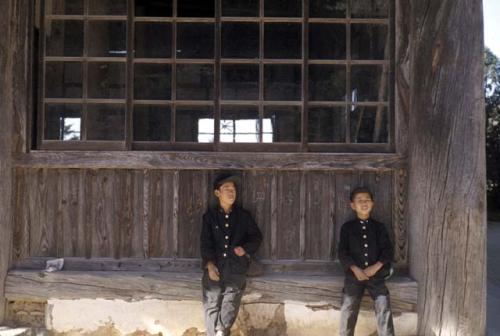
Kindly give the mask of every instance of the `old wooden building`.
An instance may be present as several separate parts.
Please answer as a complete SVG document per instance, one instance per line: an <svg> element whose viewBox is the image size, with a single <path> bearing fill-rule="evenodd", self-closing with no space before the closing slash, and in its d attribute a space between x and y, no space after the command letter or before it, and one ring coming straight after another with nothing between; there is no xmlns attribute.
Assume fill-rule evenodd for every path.
<svg viewBox="0 0 500 336"><path fill-rule="evenodd" d="M7 324L41 327L59 333L100 327L130 335L135 328L147 334L194 335L200 330L198 318L200 297L199 236L202 212L212 203L211 179L219 170L230 170L243 177L239 201L252 212L265 237L258 257L266 272L250 281L239 323L241 335L297 335L321 335L336 328L343 279L335 252L341 224L352 216L348 196L353 187L366 186L373 190L376 203L374 217L386 223L394 242L396 275L389 283L400 335L484 335L485 315L485 177L481 0L0 0L0 318ZM151 322L151 327L120 327L118 307L142 314L143 321L155 315L157 302L175 303L162 313L168 321ZM48 259L65 258L63 271L42 272ZM269 325L256 326L250 316L260 313ZM92 311L102 312L102 319L92 317Z"/></svg>

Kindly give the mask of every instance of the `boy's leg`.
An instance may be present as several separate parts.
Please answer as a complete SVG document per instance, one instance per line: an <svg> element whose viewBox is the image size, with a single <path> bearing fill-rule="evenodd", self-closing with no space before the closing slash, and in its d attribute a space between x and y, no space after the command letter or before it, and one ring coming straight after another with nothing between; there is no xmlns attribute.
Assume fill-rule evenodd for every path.
<svg viewBox="0 0 500 336"><path fill-rule="evenodd" d="M365 286L364 282L360 282L353 278L346 276L344 283L342 304L341 311L340 332L340 336L353 336L358 316L360 305L364 290Z"/></svg>
<svg viewBox="0 0 500 336"><path fill-rule="evenodd" d="M377 322L377 328L379 336L394 336L394 330L392 314L390 306L390 297L389 292L387 288L383 279L370 279L369 283L367 286L370 295L374 301L374 305Z"/></svg>
<svg viewBox="0 0 500 336"><path fill-rule="evenodd" d="M222 297L222 293L221 282L217 282L210 280L206 271L205 270L202 280L203 302L206 330L207 328L207 336L215 336L216 331L216 327L219 322L220 316L220 310Z"/></svg>
<svg viewBox="0 0 500 336"><path fill-rule="evenodd" d="M246 274L226 274L224 281L224 286L222 294L222 299L219 322L216 329L220 329L225 330L226 334L227 336L237 316L244 290L246 286Z"/></svg>

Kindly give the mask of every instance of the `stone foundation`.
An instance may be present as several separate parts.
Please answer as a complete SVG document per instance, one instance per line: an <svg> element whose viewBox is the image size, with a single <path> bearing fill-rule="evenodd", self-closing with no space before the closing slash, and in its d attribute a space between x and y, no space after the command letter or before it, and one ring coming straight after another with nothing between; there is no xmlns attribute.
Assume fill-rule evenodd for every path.
<svg viewBox="0 0 500 336"><path fill-rule="evenodd" d="M200 301L185 301L147 300L132 302L121 300L86 299L76 300L48 300L46 307L45 321L48 333L57 336L75 336L79 335L92 336L199 336L204 335L203 311ZM280 304L252 303L243 303L231 336L321 336L338 334L340 311L328 303L287 302ZM396 332L398 336L416 336L417 313L401 313L394 316ZM374 313L370 311L361 311L358 321L356 336L371 336L377 334Z"/></svg>

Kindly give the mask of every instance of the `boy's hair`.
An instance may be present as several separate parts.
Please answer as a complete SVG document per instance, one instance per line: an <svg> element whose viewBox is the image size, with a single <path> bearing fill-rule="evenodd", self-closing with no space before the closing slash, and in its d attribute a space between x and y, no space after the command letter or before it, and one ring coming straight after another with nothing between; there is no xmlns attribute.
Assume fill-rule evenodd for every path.
<svg viewBox="0 0 500 336"><path fill-rule="evenodd" d="M373 202L373 200L374 200L372 192L367 188L365 187L357 187L351 192L350 197L350 201L353 202L356 195L361 193L365 193L369 194L369 195Z"/></svg>

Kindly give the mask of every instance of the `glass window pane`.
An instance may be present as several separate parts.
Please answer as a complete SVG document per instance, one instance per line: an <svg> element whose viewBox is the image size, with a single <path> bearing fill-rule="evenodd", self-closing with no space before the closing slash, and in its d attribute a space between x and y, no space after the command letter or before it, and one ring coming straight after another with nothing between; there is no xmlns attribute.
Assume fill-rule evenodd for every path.
<svg viewBox="0 0 500 336"><path fill-rule="evenodd" d="M265 23L264 50L264 58L298 59L302 57L302 37L301 24L291 23Z"/></svg>
<svg viewBox="0 0 500 336"><path fill-rule="evenodd" d="M208 17L213 18L215 15L215 4L214 0L183 0L178 2L177 7L178 17Z"/></svg>
<svg viewBox="0 0 500 336"><path fill-rule="evenodd" d="M92 62L88 64L88 74L89 78L88 89L88 94L89 98L125 98L125 90L126 70L125 63L117 62L110 63L96 62Z"/></svg>
<svg viewBox="0 0 500 336"><path fill-rule="evenodd" d="M350 113L350 128L351 142L356 143L388 143L388 121L386 108L381 106L379 107L353 106Z"/></svg>
<svg viewBox="0 0 500 336"><path fill-rule="evenodd" d="M383 25L365 24L353 24L351 30L351 45L352 57L353 59L372 60L378 60L389 59L389 50L387 34L387 26Z"/></svg>
<svg viewBox="0 0 500 336"><path fill-rule="evenodd" d="M346 0L310 0L309 9L310 17L315 18L346 18Z"/></svg>
<svg viewBox="0 0 500 336"><path fill-rule="evenodd" d="M257 100L259 96L259 65L248 65L242 64L236 65L228 65L224 64L221 68L222 99L229 100Z"/></svg>
<svg viewBox="0 0 500 336"><path fill-rule="evenodd" d="M346 69L344 65L309 65L309 100L316 101L344 101L346 94Z"/></svg>
<svg viewBox="0 0 500 336"><path fill-rule="evenodd" d="M89 104L87 110L87 140L124 140L125 128L125 105L120 105Z"/></svg>
<svg viewBox="0 0 500 336"><path fill-rule="evenodd" d="M301 142L301 115L299 107L272 107L265 107L263 121L263 142Z"/></svg>
<svg viewBox="0 0 500 336"><path fill-rule="evenodd" d="M82 98L82 64L79 62L46 62L45 87L45 98Z"/></svg>
<svg viewBox="0 0 500 336"><path fill-rule="evenodd" d="M346 114L345 107L310 107L308 115L308 142L313 143L345 143Z"/></svg>
<svg viewBox="0 0 500 336"><path fill-rule="evenodd" d="M214 140L214 121L213 108L208 106L186 107L178 107L176 111L176 129L175 140L179 142L189 142L212 143Z"/></svg>
<svg viewBox="0 0 500 336"><path fill-rule="evenodd" d="M177 26L177 58L214 58L214 25L211 23L179 23Z"/></svg>
<svg viewBox="0 0 500 336"><path fill-rule="evenodd" d="M172 0L135 0L135 16L140 17L172 17Z"/></svg>
<svg viewBox="0 0 500 336"><path fill-rule="evenodd" d="M301 100L301 65L264 65L264 100L286 101Z"/></svg>
<svg viewBox="0 0 500 336"><path fill-rule="evenodd" d="M389 0L356 0L351 2L351 16L354 18L387 18L389 14Z"/></svg>
<svg viewBox="0 0 500 336"><path fill-rule="evenodd" d="M92 57L124 57L127 55L126 36L127 29L125 21L89 21L89 41L88 54Z"/></svg>
<svg viewBox="0 0 500 336"><path fill-rule="evenodd" d="M154 106L136 105L134 109L133 124L134 141L170 141L171 127L171 110L169 106Z"/></svg>
<svg viewBox="0 0 500 336"><path fill-rule="evenodd" d="M225 106L221 109L220 132L220 141L226 143L258 143L260 130L259 115L257 107L252 106L236 107Z"/></svg>
<svg viewBox="0 0 500 336"><path fill-rule="evenodd" d="M259 23L222 23L222 50L221 54L223 58L259 58Z"/></svg>
<svg viewBox="0 0 500 336"><path fill-rule="evenodd" d="M310 59L332 59L341 60L346 59L346 26L342 24L310 24L309 37L309 55Z"/></svg>
<svg viewBox="0 0 500 336"><path fill-rule="evenodd" d="M213 100L214 74L213 65L183 64L178 64L176 68L177 69L176 78L177 84L176 93L177 99L184 100Z"/></svg>
<svg viewBox="0 0 500 336"><path fill-rule="evenodd" d="M45 0L45 10L46 14L61 15L83 15L83 0Z"/></svg>
<svg viewBox="0 0 500 336"><path fill-rule="evenodd" d="M375 65L353 65L351 69L352 78L351 82L352 92L352 102L361 101L387 101L388 81L388 76L387 67Z"/></svg>
<svg viewBox="0 0 500 336"><path fill-rule="evenodd" d="M83 21L71 20L47 20L45 32L46 38L46 56L83 56L83 44L84 40L83 31Z"/></svg>
<svg viewBox="0 0 500 336"><path fill-rule="evenodd" d="M264 2L264 15L267 17L302 17L302 0L268 0Z"/></svg>
<svg viewBox="0 0 500 336"><path fill-rule="evenodd" d="M259 16L259 0L222 0L222 16L243 17L255 17Z"/></svg>
<svg viewBox="0 0 500 336"><path fill-rule="evenodd" d="M171 49L171 23L161 23L135 22L135 57L140 58L172 58Z"/></svg>
<svg viewBox="0 0 500 336"><path fill-rule="evenodd" d="M44 139L51 140L57 140L68 141L81 140L81 123L82 109L81 105L71 104L47 104L45 108L45 122Z"/></svg>
<svg viewBox="0 0 500 336"><path fill-rule="evenodd" d="M171 99L171 65L167 64L135 64L134 78L134 99L155 100L153 99L162 100L167 100Z"/></svg>
<svg viewBox="0 0 500 336"><path fill-rule="evenodd" d="M127 15L127 0L89 0L89 15Z"/></svg>

